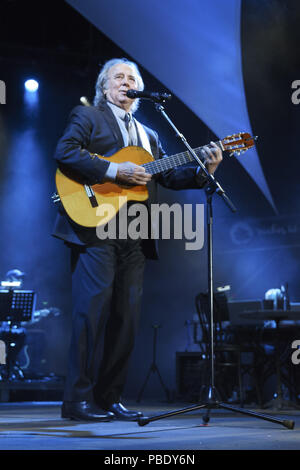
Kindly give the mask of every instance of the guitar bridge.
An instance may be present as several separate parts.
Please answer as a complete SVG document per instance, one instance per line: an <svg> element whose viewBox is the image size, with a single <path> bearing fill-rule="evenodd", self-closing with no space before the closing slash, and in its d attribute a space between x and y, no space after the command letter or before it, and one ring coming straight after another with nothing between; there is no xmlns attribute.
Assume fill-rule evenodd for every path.
<svg viewBox="0 0 300 470"><path fill-rule="evenodd" d="M85 184L84 187L86 193L88 197L92 207L97 207L98 205L98 203L95 194L93 190L90 186Z"/></svg>

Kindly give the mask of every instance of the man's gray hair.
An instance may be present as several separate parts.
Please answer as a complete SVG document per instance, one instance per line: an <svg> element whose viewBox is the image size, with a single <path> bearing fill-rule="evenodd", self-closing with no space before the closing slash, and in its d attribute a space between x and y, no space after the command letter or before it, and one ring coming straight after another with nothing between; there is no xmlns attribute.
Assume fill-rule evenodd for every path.
<svg viewBox="0 0 300 470"><path fill-rule="evenodd" d="M137 65L133 62L132 62L125 58L116 58L110 60L106 62L100 71L97 79L95 88L96 92L93 103L96 107L104 97L104 91L106 87L106 83L108 78L108 73L111 67L117 64L125 64L133 68L135 72L137 81L138 88L139 92L144 90L144 83ZM133 104L131 110L133 114L138 108L139 104L139 99L136 99Z"/></svg>

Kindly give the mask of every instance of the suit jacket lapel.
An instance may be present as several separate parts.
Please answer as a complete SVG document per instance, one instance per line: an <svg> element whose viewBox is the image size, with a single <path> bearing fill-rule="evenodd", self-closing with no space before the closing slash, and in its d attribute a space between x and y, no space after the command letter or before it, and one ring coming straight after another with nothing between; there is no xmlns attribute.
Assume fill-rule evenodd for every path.
<svg viewBox="0 0 300 470"><path fill-rule="evenodd" d="M99 108L103 113L103 115L111 130L117 142L119 148L125 147L124 146L124 144L123 137L116 119L112 111L109 106L106 105L105 99L101 100L98 106Z"/></svg>

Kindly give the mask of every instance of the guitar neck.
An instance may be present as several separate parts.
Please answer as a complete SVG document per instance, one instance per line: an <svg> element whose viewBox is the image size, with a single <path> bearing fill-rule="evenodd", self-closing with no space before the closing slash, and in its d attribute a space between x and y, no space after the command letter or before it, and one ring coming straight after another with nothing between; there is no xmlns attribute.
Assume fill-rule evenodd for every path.
<svg viewBox="0 0 300 470"><path fill-rule="evenodd" d="M180 153L149 162L142 165L145 169L147 173L154 175L154 174L158 174L167 170L175 168L191 162L195 162L195 160L188 150L184 152ZM202 146L197 148L193 149L197 156L203 161L203 156L200 154L204 146ZM222 148L220 140L215 144ZM210 148L210 145L205 146Z"/></svg>

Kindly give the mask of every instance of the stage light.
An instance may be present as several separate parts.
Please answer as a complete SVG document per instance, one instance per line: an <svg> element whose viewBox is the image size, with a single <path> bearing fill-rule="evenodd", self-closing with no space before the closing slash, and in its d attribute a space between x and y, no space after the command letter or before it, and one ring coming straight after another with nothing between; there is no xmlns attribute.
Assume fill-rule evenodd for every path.
<svg viewBox="0 0 300 470"><path fill-rule="evenodd" d="M24 100L25 108L27 115L27 116L34 117L33 113L36 113L38 110L39 101L39 97L40 93L38 92L39 86L39 85L38 81L32 78L25 80L24 83Z"/></svg>
<svg viewBox="0 0 300 470"><path fill-rule="evenodd" d="M27 79L25 83L25 89L30 92L35 92L37 91L39 87L39 83L34 79Z"/></svg>
<svg viewBox="0 0 300 470"><path fill-rule="evenodd" d="M80 98L80 102L84 105L87 106L91 106L90 102L88 100L85 96L83 96Z"/></svg>

